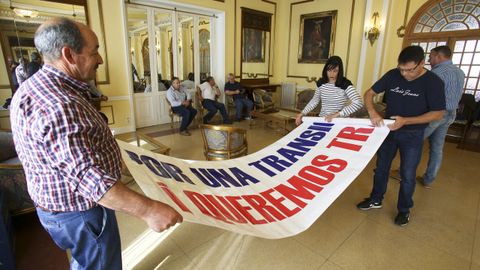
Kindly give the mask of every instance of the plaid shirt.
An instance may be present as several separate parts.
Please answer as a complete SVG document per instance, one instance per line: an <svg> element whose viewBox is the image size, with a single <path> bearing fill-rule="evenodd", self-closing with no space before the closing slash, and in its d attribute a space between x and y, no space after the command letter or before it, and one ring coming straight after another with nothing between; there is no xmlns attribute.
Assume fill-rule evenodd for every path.
<svg viewBox="0 0 480 270"><path fill-rule="evenodd" d="M29 193L36 205L49 210L62 212L71 211L82 211L92 208L115 183L120 177L120 151L108 127L97 111L89 102L90 97L88 84L77 80L48 65L44 65L42 69L36 73L20 87L14 96L11 107L11 121L16 150L25 170Z"/></svg>

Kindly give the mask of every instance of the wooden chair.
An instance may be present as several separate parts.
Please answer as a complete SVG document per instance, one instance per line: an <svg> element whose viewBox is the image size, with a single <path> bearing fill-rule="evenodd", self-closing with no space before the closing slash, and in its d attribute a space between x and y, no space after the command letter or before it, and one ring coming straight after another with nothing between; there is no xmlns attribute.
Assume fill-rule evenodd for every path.
<svg viewBox="0 0 480 270"><path fill-rule="evenodd" d="M171 126L172 130L174 128L175 118L175 117L179 118L177 119L178 121L176 122L180 122L181 120L181 116L177 114L174 113L170 102L167 97L166 99L165 97L167 103L169 107L169 114L171 121Z"/></svg>
<svg viewBox="0 0 480 270"><path fill-rule="evenodd" d="M469 94L463 94L460 101L457 109L457 113L456 120L452 123L446 136L451 137L458 138L458 146L463 147L465 142L468 131L470 127L474 120L476 105L475 99L473 95ZM457 133L460 129L460 134ZM456 130L457 132L451 132Z"/></svg>
<svg viewBox="0 0 480 270"><path fill-rule="evenodd" d="M256 109L262 109L273 108L275 104L272 96L271 93L270 93L263 89L254 89L253 92L253 97L255 108Z"/></svg>
<svg viewBox="0 0 480 270"><path fill-rule="evenodd" d="M203 118L205 114L205 109L202 104L203 99L200 88L199 86L196 86L196 93L195 91L196 99L196 104L195 106L198 111L197 116L198 117Z"/></svg>
<svg viewBox="0 0 480 270"><path fill-rule="evenodd" d="M228 114L229 116L232 115L232 111L234 115L236 111L236 106L232 95L225 95L226 99L227 102L226 102Z"/></svg>
<svg viewBox="0 0 480 270"><path fill-rule="evenodd" d="M295 109L301 111L305 108L305 107L312 99L315 93L315 90L310 89L306 89L297 93ZM317 116L320 112L321 108L321 100L319 100L318 106L307 115Z"/></svg>
<svg viewBox="0 0 480 270"><path fill-rule="evenodd" d="M246 135L247 130L234 127L226 126L202 125L200 127L204 144L204 155L207 160L224 160L231 159L247 155L248 151L248 145Z"/></svg>
<svg viewBox="0 0 480 270"><path fill-rule="evenodd" d="M0 149L2 149L0 156L0 189L2 189L6 198L8 209L12 216L36 211L34 205L28 193L26 179L22 165L16 153L13 141L12 133L8 130L0 130Z"/></svg>

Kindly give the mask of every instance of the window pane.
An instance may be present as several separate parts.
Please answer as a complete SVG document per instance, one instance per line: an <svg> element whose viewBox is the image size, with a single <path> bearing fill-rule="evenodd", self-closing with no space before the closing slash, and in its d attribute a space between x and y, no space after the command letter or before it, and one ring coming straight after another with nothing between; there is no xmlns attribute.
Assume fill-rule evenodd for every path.
<svg viewBox="0 0 480 270"><path fill-rule="evenodd" d="M453 64L458 65L459 65L461 60L461 55L463 54L459 53L454 53L452 59Z"/></svg>
<svg viewBox="0 0 480 270"><path fill-rule="evenodd" d="M474 54L474 58L472 64L480 64L480 52L478 52Z"/></svg>
<svg viewBox="0 0 480 270"><path fill-rule="evenodd" d="M476 40L468 40L466 43L465 50L463 51L468 52L474 52L476 43Z"/></svg>
<svg viewBox="0 0 480 270"><path fill-rule="evenodd" d="M462 60L462 64L470 64L472 63L473 53L464 53L463 56Z"/></svg>
<svg viewBox="0 0 480 270"><path fill-rule="evenodd" d="M467 87L465 88L472 89L476 89L478 78L468 78L467 85Z"/></svg>
<svg viewBox="0 0 480 270"><path fill-rule="evenodd" d="M425 51L429 52L434 48L438 45L435 45L438 43L434 42L429 42L428 45L428 49Z"/></svg>
<svg viewBox="0 0 480 270"><path fill-rule="evenodd" d="M468 76L469 72L469 67L471 66L467 65L463 65L459 68L461 68L465 75L466 76Z"/></svg>
<svg viewBox="0 0 480 270"><path fill-rule="evenodd" d="M465 41L456 41L455 44L454 52L462 52L465 44Z"/></svg>
<svg viewBox="0 0 480 270"><path fill-rule="evenodd" d="M478 102L480 101L480 91L476 91L475 96L475 101Z"/></svg>
<svg viewBox="0 0 480 270"><path fill-rule="evenodd" d="M422 47L424 51L427 51L427 43L426 42L422 42L418 45L421 47Z"/></svg>
<svg viewBox="0 0 480 270"><path fill-rule="evenodd" d="M480 52L480 42L477 41L476 52Z"/></svg>
<svg viewBox="0 0 480 270"><path fill-rule="evenodd" d="M476 91L470 90L466 90L465 93L466 94L474 95L474 92Z"/></svg>
<svg viewBox="0 0 480 270"><path fill-rule="evenodd" d="M439 43L438 41L438 46L446 45L446 41L440 41Z"/></svg>
<svg viewBox="0 0 480 270"><path fill-rule="evenodd" d="M479 27L477 19L471 16L469 16L465 21L470 29L478 29Z"/></svg>
<svg viewBox="0 0 480 270"><path fill-rule="evenodd" d="M480 66L472 66L470 70L470 74L469 72L468 76L475 77L479 77L480 75Z"/></svg>

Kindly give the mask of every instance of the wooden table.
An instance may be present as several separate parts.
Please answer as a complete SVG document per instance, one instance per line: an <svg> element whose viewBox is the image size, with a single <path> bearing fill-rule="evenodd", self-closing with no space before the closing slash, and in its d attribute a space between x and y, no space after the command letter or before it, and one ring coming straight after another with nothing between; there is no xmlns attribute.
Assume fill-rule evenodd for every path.
<svg viewBox="0 0 480 270"><path fill-rule="evenodd" d="M261 119L279 124L283 126L283 130L287 133L291 131L292 130L287 128L287 127L290 123L294 123L297 115L297 114L301 112L295 110L284 108L268 108L270 109L252 111L252 116Z"/></svg>
<svg viewBox="0 0 480 270"><path fill-rule="evenodd" d="M159 154L168 155L170 154L170 148L166 146L149 136L143 133L136 132L137 144L138 147L140 147L140 141L142 140L154 146L155 147L153 150L149 150L151 151Z"/></svg>

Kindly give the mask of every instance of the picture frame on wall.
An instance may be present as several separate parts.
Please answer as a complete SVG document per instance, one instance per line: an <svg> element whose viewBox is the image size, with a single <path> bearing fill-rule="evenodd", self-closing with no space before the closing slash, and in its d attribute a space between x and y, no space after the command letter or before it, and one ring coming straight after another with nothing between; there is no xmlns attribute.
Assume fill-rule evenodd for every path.
<svg viewBox="0 0 480 270"><path fill-rule="evenodd" d="M337 10L329 11L300 15L300 34L298 50L298 63L325 63L330 56L333 55L335 36L337 14Z"/></svg>
<svg viewBox="0 0 480 270"><path fill-rule="evenodd" d="M243 39L243 49L242 62L250 62L265 63L265 34L266 32L262 30L250 28L244 28L243 31L244 36Z"/></svg>

